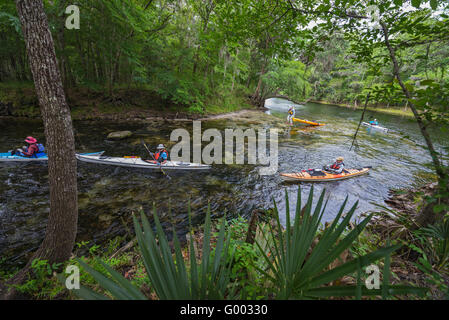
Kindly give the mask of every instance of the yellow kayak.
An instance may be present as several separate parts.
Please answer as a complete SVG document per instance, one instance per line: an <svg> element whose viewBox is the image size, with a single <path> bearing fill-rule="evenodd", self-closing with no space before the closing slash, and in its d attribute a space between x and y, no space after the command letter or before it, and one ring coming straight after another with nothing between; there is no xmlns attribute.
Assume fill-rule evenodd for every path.
<svg viewBox="0 0 449 320"><path fill-rule="evenodd" d="M307 120L300 119L296 118L292 118L293 121L302 123L311 125L316 126L321 126L325 125L324 123L320 123Z"/></svg>
<svg viewBox="0 0 449 320"><path fill-rule="evenodd" d="M290 182L294 181L317 182L335 181L339 180L346 179L362 175L368 173L370 169L368 168L363 168L359 169L346 169L340 174L335 174L329 173L320 169L316 169L302 170L301 172L293 173L281 173L281 178L285 181L290 181Z"/></svg>

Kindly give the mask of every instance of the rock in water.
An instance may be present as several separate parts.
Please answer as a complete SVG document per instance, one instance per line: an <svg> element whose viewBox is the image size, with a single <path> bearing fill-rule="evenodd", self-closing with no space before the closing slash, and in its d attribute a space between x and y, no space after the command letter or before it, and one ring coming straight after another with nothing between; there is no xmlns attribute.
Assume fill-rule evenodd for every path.
<svg viewBox="0 0 449 320"><path fill-rule="evenodd" d="M132 132L130 131L119 131L115 132L112 132L108 134L107 139L112 140L120 140L128 138L132 136Z"/></svg>

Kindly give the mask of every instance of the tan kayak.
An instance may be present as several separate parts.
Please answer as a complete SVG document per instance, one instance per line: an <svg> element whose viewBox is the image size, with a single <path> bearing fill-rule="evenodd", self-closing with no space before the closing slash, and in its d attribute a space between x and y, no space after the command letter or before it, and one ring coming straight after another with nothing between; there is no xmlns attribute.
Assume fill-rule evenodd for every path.
<svg viewBox="0 0 449 320"><path fill-rule="evenodd" d="M285 181L289 181L291 182L296 181L315 182L319 182L334 181L346 179L362 175L368 173L370 169L368 168L363 168L359 169L346 169L340 174L335 174L329 173L320 169L316 169L304 170L300 172L294 173L281 173L281 178Z"/></svg>

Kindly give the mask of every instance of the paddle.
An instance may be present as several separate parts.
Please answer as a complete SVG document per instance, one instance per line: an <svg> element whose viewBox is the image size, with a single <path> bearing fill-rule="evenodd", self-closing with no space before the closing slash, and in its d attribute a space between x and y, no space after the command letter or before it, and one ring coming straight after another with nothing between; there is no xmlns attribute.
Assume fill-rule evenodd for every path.
<svg viewBox="0 0 449 320"><path fill-rule="evenodd" d="M363 166L362 168L358 168L357 170L361 170L365 168L367 168L371 169L373 167L371 166Z"/></svg>
<svg viewBox="0 0 449 320"><path fill-rule="evenodd" d="M141 142L142 144L146 149L153 159L160 167L161 172L169 179L171 179L171 177L164 172L160 163L154 158L153 154L149 149L145 143L143 139L141 139Z"/></svg>

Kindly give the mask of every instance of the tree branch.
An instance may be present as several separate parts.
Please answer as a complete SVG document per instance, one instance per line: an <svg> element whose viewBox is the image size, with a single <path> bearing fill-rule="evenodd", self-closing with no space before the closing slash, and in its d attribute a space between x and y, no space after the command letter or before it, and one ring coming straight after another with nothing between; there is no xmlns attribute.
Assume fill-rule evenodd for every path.
<svg viewBox="0 0 449 320"><path fill-rule="evenodd" d="M431 156L436 172L441 180L445 179L446 175L438 156L438 154L435 149L432 141L426 129L426 126L421 116L412 102L411 103L412 96L400 77L400 71L398 62L396 58L395 50L390 43L388 29L385 23L381 19L379 22L382 28L384 35L384 41L387 48L390 54L390 57L393 63L393 75L397 80L402 89L404 94L408 100L411 111L412 110L421 132L425 140Z"/></svg>

